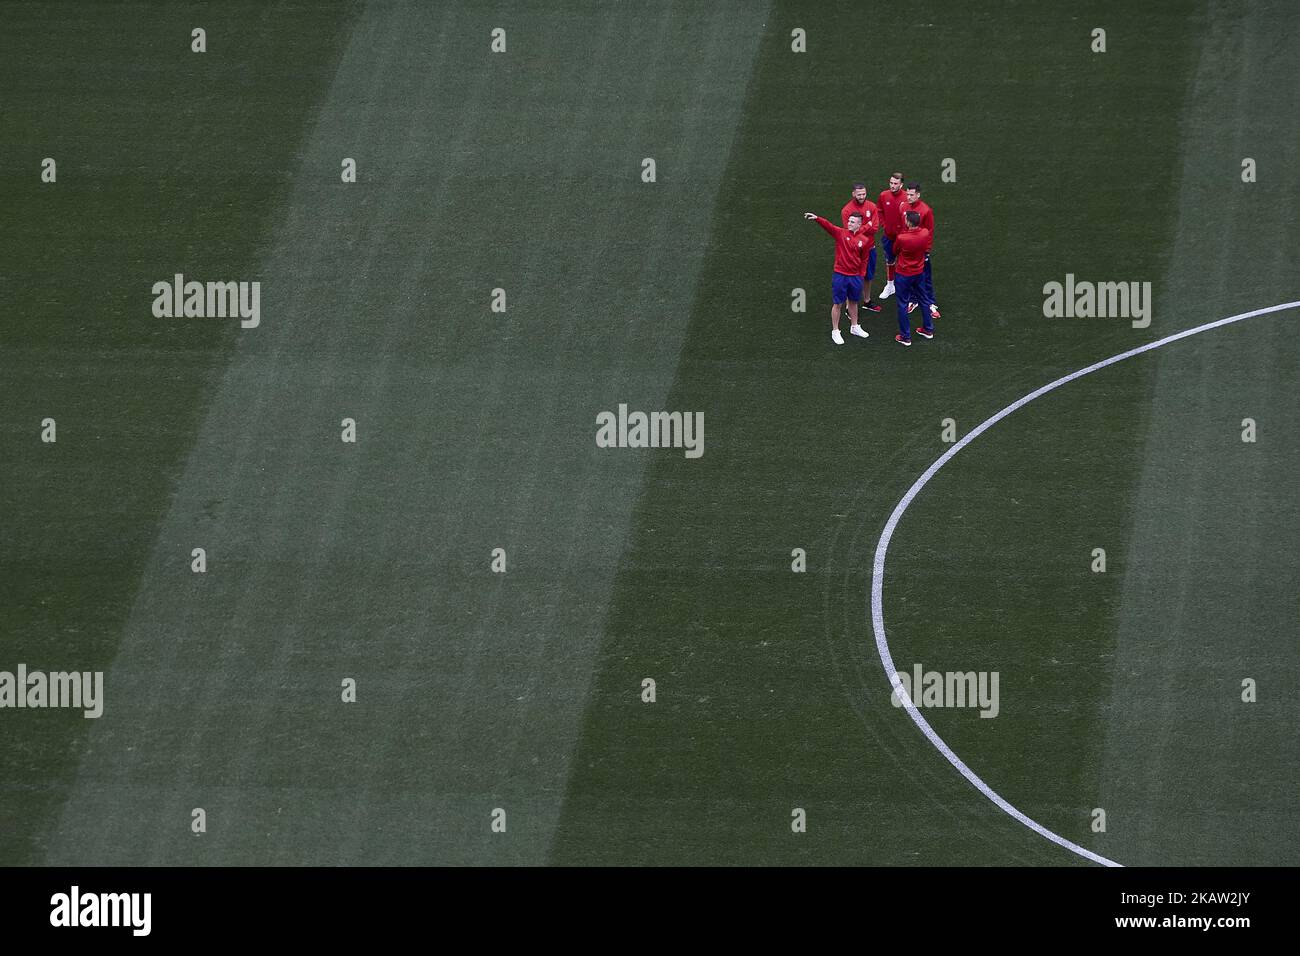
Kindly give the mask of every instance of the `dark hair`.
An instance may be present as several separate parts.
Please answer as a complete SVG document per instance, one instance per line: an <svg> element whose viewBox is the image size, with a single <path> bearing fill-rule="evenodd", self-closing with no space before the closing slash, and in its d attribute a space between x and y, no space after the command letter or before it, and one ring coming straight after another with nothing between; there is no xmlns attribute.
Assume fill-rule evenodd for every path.
<svg viewBox="0 0 1300 956"><path fill-rule="evenodd" d="M852 188L855 192L858 189L866 189L866 183L858 181L853 183Z"/></svg>
<svg viewBox="0 0 1300 956"><path fill-rule="evenodd" d="M862 213L858 211L851 211L849 214L848 219L857 218L862 221L864 217Z"/></svg>
<svg viewBox="0 0 1300 956"><path fill-rule="evenodd" d="M920 214L913 210L910 210L905 213L905 218L909 226L915 227L920 225L921 219Z"/></svg>
<svg viewBox="0 0 1300 956"><path fill-rule="evenodd" d="M905 188L909 190L914 190L919 193L921 189L919 182L913 180L906 183Z"/></svg>
<svg viewBox="0 0 1300 956"><path fill-rule="evenodd" d="M904 175L900 172L895 172L890 174L890 179L898 179L900 183L904 180Z"/></svg>

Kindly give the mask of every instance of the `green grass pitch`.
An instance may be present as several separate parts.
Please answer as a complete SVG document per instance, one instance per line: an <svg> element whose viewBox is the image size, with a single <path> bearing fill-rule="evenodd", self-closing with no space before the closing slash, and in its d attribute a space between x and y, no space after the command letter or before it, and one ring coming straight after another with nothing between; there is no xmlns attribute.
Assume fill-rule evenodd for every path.
<svg viewBox="0 0 1300 956"><path fill-rule="evenodd" d="M1042 384L1133 347L1231 315L1300 299L1297 63L1300 10L1286 0L974 4L822 1L229 3L6 3L0 49L0 670L104 672L103 714L0 706L0 864L641 864L1092 865L1011 818L962 777L891 699L870 621L871 558L890 511L950 442ZM999 674L999 709L922 708L935 731L991 788L1046 829L1123 865L1297 864L1300 529L1299 308L1194 335L1069 383L999 422L938 471L897 525L884 577L884 618L898 668ZM841 348L829 340L831 241L800 214L837 215L855 178L876 194L894 169L920 181L936 215L937 338L897 347L894 299ZM596 446L596 416L620 408L703 413L705 453ZM1044 316L1044 284L1079 280L1152 283L1152 322ZM260 283L260 321L154 316L152 286L186 279Z"/></svg>

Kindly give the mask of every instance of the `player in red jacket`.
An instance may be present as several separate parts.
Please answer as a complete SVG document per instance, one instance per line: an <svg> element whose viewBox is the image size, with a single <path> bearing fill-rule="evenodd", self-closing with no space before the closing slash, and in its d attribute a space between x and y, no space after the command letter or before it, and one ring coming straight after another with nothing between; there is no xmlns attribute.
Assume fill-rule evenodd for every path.
<svg viewBox="0 0 1300 956"><path fill-rule="evenodd" d="M882 301L895 293L895 257L893 246L893 240L903 228L903 205L906 200L906 196L903 190L903 173L895 172L890 175L888 188L880 193L877 204L881 222L882 235L881 240L885 252L887 281L881 293Z"/></svg>
<svg viewBox="0 0 1300 956"><path fill-rule="evenodd" d="M920 198L921 190L919 183L913 181L906 184L906 200L903 206L903 212L916 211L921 217L921 228L929 230L932 243L935 229L933 209ZM931 318L938 318L942 316L935 302L930 257L928 253L925 259L922 282L929 302L929 311Z"/></svg>
<svg viewBox="0 0 1300 956"><path fill-rule="evenodd" d="M831 312L832 326L832 340L837 346L844 343L839 327L842 306L847 302L851 325L850 334L864 338L868 337L868 333L860 327L858 315L858 302L861 298L863 264L869 252L869 240L861 231L862 220L861 214L853 213L849 216L847 228L842 228L811 212L805 212L804 218L815 222L835 239L835 256L832 288L833 304Z"/></svg>
<svg viewBox="0 0 1300 956"><path fill-rule="evenodd" d="M874 302L871 293L871 283L874 278L876 262L875 238L880 225L880 218L876 205L868 199L865 183L857 182L853 184L850 200L841 209L841 225L847 228L850 215L856 213L862 218L861 232L865 234L869 241L868 245L869 253L864 259L862 276L864 280L863 294L865 302L861 307L873 312L881 312L881 306Z"/></svg>
<svg viewBox="0 0 1300 956"><path fill-rule="evenodd" d="M896 255L895 277L897 292L899 334L895 336L896 342L910 347L912 330L908 316L910 303L918 300L923 307L933 306L924 283L925 264L932 244L932 232L922 226L921 214L914 210L909 210L904 215L904 229L895 237L894 244ZM934 338L933 311L927 308L923 308L924 324L915 331L925 339Z"/></svg>

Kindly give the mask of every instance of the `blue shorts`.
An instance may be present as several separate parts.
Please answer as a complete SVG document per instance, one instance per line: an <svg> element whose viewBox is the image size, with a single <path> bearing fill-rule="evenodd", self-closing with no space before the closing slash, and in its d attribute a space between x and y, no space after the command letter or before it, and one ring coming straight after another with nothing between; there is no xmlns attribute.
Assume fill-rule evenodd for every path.
<svg viewBox="0 0 1300 956"><path fill-rule="evenodd" d="M870 282L874 277L876 266L876 249L874 245L869 254L866 278Z"/></svg>
<svg viewBox="0 0 1300 956"><path fill-rule="evenodd" d="M858 302L861 298L863 287L862 277L846 275L836 272L833 275L833 304L842 304L847 300Z"/></svg>
<svg viewBox="0 0 1300 956"><path fill-rule="evenodd" d="M885 251L886 263L893 264L896 259L893 249L893 244L890 238L886 235L881 238L881 243Z"/></svg>

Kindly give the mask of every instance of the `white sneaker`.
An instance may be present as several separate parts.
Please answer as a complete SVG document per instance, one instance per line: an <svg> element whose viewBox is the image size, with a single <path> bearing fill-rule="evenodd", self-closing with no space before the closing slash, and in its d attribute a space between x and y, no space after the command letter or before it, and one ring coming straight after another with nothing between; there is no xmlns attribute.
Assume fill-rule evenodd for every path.
<svg viewBox="0 0 1300 956"><path fill-rule="evenodd" d="M850 331L852 335L859 337L865 338L869 337L869 333L864 330L860 325L852 325Z"/></svg>
<svg viewBox="0 0 1300 956"><path fill-rule="evenodd" d="M917 303L914 301L908 303L907 311L909 314L913 312L918 308Z"/></svg>
<svg viewBox="0 0 1300 956"><path fill-rule="evenodd" d="M940 318L940 312L936 304L931 304L930 309L930 313L932 318Z"/></svg>
<svg viewBox="0 0 1300 956"><path fill-rule="evenodd" d="M842 345L845 343L841 333L838 329L834 329L831 334L832 341L837 345Z"/></svg>
<svg viewBox="0 0 1300 956"><path fill-rule="evenodd" d="M888 281L884 287L880 295L880 299L887 299L895 293L895 289L893 281Z"/></svg>

